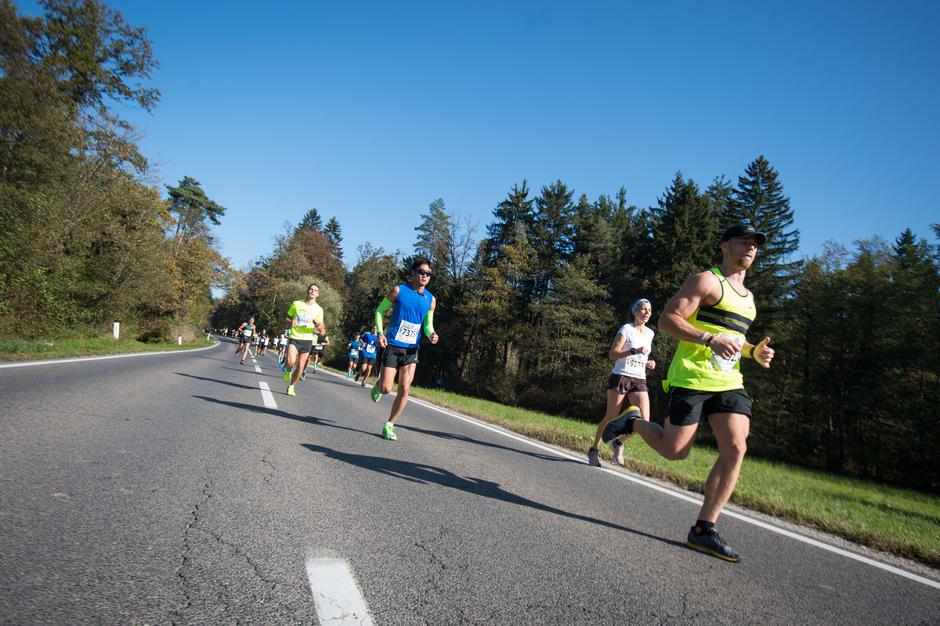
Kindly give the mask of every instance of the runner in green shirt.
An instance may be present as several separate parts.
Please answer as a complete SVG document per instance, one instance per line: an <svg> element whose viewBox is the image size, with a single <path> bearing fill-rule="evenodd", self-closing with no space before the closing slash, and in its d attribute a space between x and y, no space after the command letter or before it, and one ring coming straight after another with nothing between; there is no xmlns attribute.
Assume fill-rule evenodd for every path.
<svg viewBox="0 0 940 626"><path fill-rule="evenodd" d="M323 322L323 308L315 301L319 295L319 286L312 282L307 289L307 299L293 301L288 311L286 319L290 324L290 338L287 349L286 370L283 379L288 384L287 395L292 396L296 395L294 387L304 371L317 333L325 333L325 328Z"/></svg>

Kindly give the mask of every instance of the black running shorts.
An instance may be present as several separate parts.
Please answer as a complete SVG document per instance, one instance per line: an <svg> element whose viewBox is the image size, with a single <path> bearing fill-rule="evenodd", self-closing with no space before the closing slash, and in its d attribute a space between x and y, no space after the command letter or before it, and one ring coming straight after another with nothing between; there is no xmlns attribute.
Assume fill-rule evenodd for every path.
<svg viewBox="0 0 940 626"><path fill-rule="evenodd" d="M669 420L673 425L686 426L697 424L703 415L707 418L713 414L722 413L735 413L742 414L750 418L752 411L752 401L743 388L734 390L715 392L700 391L677 387L672 387L669 394Z"/></svg>
<svg viewBox="0 0 940 626"><path fill-rule="evenodd" d="M384 367L399 367L418 363L418 348L406 348L389 345L383 350L382 363Z"/></svg>
<svg viewBox="0 0 940 626"><path fill-rule="evenodd" d="M288 346L295 346L299 353L306 354L311 352L312 346L312 340L300 340L292 338L289 341Z"/></svg>
<svg viewBox="0 0 940 626"><path fill-rule="evenodd" d="M625 394L632 392L648 392L647 381L643 379L617 374L611 374L608 381L608 390L617 389L618 393Z"/></svg>

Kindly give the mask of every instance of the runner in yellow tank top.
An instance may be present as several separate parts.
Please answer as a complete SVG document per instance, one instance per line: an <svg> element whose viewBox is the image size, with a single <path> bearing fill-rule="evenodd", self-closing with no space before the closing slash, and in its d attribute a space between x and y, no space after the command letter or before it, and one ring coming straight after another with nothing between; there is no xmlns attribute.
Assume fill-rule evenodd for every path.
<svg viewBox="0 0 940 626"><path fill-rule="evenodd" d="M716 267L690 277L666 306L659 322L659 329L680 340L664 384L670 394L669 418L664 429L655 423L634 418L625 420L621 433L637 433L664 458L675 460L688 456L702 415L708 419L718 444L719 456L705 483L703 504L697 520L688 535L687 546L735 563L741 558L718 534L715 525L721 511L733 492L745 453L751 413L751 401L744 389L739 358L754 358L763 367L768 368L774 356L767 337L755 346L746 341L745 335L756 315L753 296L744 286L745 275L767 237L749 225L738 225L727 229L721 239L722 263Z"/></svg>

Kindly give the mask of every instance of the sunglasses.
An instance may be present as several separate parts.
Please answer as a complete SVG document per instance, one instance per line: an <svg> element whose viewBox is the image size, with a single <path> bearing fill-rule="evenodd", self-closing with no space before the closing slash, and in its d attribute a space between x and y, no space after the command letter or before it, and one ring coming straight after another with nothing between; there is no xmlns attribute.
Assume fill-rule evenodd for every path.
<svg viewBox="0 0 940 626"><path fill-rule="evenodd" d="M416 274L420 275L418 276L431 277L432 275L432 271L415 270Z"/></svg>

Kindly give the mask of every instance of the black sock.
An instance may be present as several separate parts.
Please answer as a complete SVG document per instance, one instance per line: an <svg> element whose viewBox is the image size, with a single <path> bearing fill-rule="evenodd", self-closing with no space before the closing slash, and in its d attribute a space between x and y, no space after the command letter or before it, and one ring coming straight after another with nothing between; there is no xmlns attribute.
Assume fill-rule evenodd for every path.
<svg viewBox="0 0 940 626"><path fill-rule="evenodd" d="M696 521L695 528L694 526L696 534L702 534L709 531L714 530L715 524L711 522L705 521L700 519Z"/></svg>

